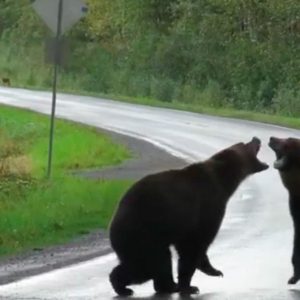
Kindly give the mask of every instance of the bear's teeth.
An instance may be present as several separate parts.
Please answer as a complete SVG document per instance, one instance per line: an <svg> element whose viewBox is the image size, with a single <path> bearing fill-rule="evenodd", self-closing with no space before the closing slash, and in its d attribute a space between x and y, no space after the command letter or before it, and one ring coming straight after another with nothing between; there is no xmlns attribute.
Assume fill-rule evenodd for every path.
<svg viewBox="0 0 300 300"><path fill-rule="evenodd" d="M279 159L274 162L274 168L279 169L283 169L281 168L285 167L286 163L287 163L287 159L286 156L283 156L283 157Z"/></svg>

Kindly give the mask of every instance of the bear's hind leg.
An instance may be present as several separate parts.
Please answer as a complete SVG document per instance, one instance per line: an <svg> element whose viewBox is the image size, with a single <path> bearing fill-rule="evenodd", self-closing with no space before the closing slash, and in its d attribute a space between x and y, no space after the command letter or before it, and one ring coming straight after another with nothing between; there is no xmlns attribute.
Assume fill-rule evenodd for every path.
<svg viewBox="0 0 300 300"><path fill-rule="evenodd" d="M129 285L130 285L131 281L130 275L128 271L124 265L120 264L114 268L110 274L110 281L115 292L120 296L129 296L133 294L132 290L128 288L125 287Z"/></svg>
<svg viewBox="0 0 300 300"><path fill-rule="evenodd" d="M294 272L293 276L289 279L288 284L296 284L300 279L300 234L299 230L300 228L298 229L295 228L294 245L292 259L292 261Z"/></svg>
<svg viewBox="0 0 300 300"><path fill-rule="evenodd" d="M152 279L152 277L147 264L141 263L141 265L137 266L134 264L125 264L121 262L119 265L114 268L110 274L110 281L114 290L118 295L123 296L129 296L133 294L133 291L126 287L133 284L140 284Z"/></svg>
<svg viewBox="0 0 300 300"><path fill-rule="evenodd" d="M297 196L297 198L290 196L290 209L293 220L294 226L294 243L293 248L292 261L294 272L293 276L289 279L288 284L296 284L300 279L300 200Z"/></svg>
<svg viewBox="0 0 300 300"><path fill-rule="evenodd" d="M190 285L192 277L196 269L198 257L198 252L194 245L184 241L181 245L175 245L179 255L178 268L178 289L180 293L185 294L199 294L199 289L195 286Z"/></svg>
<svg viewBox="0 0 300 300"><path fill-rule="evenodd" d="M161 253L157 253L156 260L153 265L157 266L156 267L154 271L154 278L153 276L154 287L155 291L160 294L166 294L173 293L178 291L178 287L176 283L174 282L172 272L172 263L171 254L169 248L168 248L161 250Z"/></svg>
<svg viewBox="0 0 300 300"><path fill-rule="evenodd" d="M288 284L296 284L300 279L300 236L298 237L295 236L294 244L294 248L292 257L292 261L294 272L293 276L289 279Z"/></svg>

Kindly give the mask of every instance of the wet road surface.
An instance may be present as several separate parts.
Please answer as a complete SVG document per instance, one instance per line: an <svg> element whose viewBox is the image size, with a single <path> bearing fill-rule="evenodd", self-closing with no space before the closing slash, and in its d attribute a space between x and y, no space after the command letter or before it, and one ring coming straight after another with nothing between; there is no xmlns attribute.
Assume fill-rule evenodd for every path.
<svg viewBox="0 0 300 300"><path fill-rule="evenodd" d="M292 224L288 213L287 196L276 171L271 168L265 172L255 175L243 183L230 201L225 219L219 234L209 253L213 265L223 271L224 278L208 277L197 271L192 282L200 288L200 295L190 298L207 300L232 299L300 299L300 284L290 287L286 283L292 272L290 260L292 248ZM163 148L170 152L191 162L203 159L223 148L240 141L248 141L254 136L258 136L264 144L258 157L272 165L274 158L272 151L266 146L270 135L282 137L291 136L300 137L299 131L264 124L213 117L192 113L135 105L88 97L58 94L57 116L123 133L143 139ZM90 261L0 287L0 299L48 299L111 299L115 296L108 282L108 274L116 263L114 253ZM46 114L50 113L51 93L41 92L18 89L0 88L0 103L29 108ZM179 299L178 295L167 297L158 297L153 295L152 282L132 288L136 291L133 299Z"/></svg>

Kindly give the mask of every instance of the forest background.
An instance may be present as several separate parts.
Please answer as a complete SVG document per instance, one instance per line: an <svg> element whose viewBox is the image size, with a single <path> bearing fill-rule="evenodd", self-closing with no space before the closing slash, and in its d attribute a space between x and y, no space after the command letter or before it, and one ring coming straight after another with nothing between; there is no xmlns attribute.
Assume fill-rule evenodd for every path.
<svg viewBox="0 0 300 300"><path fill-rule="evenodd" d="M295 0L106 0L87 0L89 12L67 35L71 48L67 65L61 70L59 84L60 90L88 92L111 95L118 95L146 99L202 105L208 107L221 107L255 111L291 116L300 116L300 2ZM52 83L52 66L44 63L44 40L51 34L32 8L29 0L0 0L0 77L9 77L13 85L49 89Z"/></svg>

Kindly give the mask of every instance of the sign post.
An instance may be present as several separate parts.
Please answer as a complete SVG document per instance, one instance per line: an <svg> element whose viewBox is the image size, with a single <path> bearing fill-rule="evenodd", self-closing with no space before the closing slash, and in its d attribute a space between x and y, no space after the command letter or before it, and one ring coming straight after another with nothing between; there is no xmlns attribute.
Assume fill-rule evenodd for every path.
<svg viewBox="0 0 300 300"><path fill-rule="evenodd" d="M58 9L57 25L57 29L55 41L55 55L53 80L52 95L52 108L51 112L50 131L49 143L48 156L48 161L47 176L49 179L51 175L52 165L52 153L53 149L54 127L55 117L56 101L57 81L58 65L60 52L59 54L59 45L61 34L62 12L63 14L63 0L59 0Z"/></svg>
<svg viewBox="0 0 300 300"><path fill-rule="evenodd" d="M52 170L52 159L54 135L55 116L56 106L57 82L59 64L61 63L61 36L69 29L81 18L87 13L87 7L82 0L34 0L32 5L38 15L42 18L49 28L55 35L54 46L54 62L53 60L54 68L53 76L52 97L52 103L50 125L50 131L48 155L48 160L47 177L50 178Z"/></svg>

